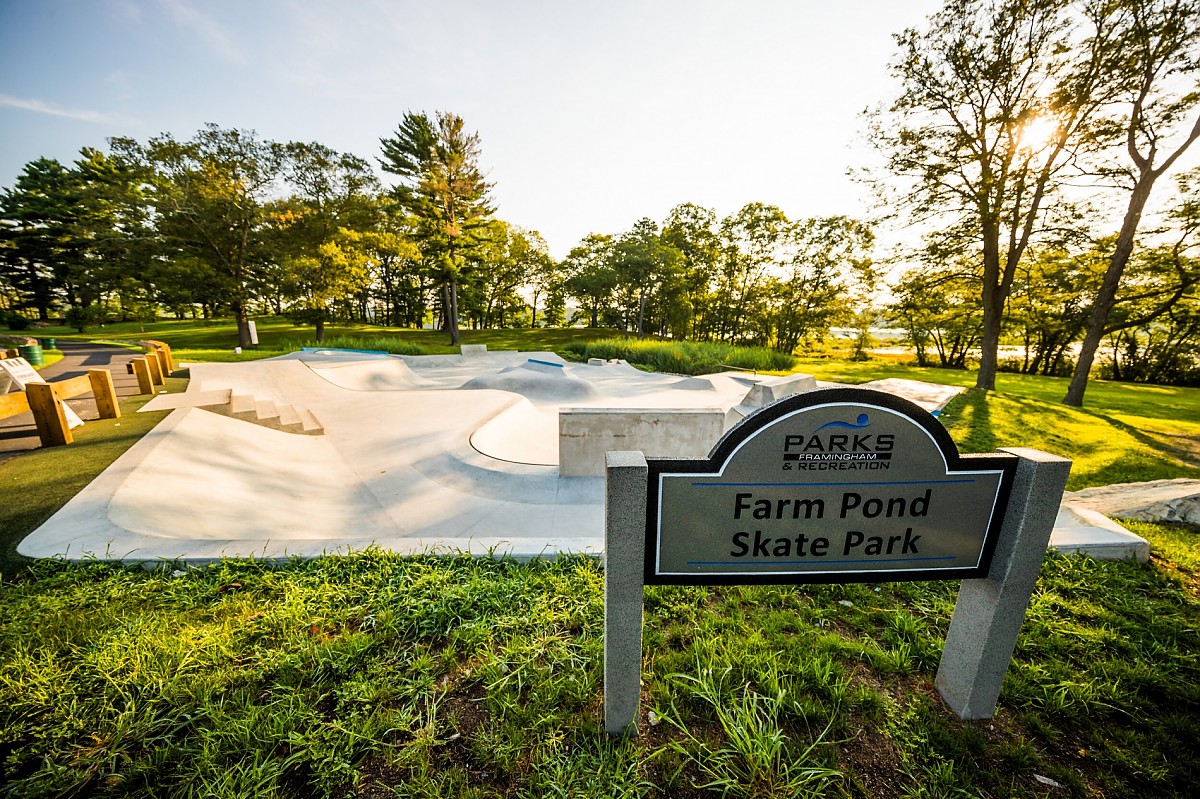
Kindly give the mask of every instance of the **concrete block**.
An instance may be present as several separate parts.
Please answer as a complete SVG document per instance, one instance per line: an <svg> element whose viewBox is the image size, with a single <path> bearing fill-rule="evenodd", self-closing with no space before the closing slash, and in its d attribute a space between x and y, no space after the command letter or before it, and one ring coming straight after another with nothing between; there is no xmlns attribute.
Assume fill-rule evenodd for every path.
<svg viewBox="0 0 1200 799"><path fill-rule="evenodd" d="M642 630L643 622L643 580L648 466L642 452L606 452L605 515L605 547L604 706L606 731L613 735L635 735L640 698Z"/></svg>
<svg viewBox="0 0 1200 799"><path fill-rule="evenodd" d="M674 409L653 408L561 408L559 412L559 475L565 477L599 476L604 474L605 452L639 450L649 457L675 457L696 459L706 457L724 432L725 412L718 408Z"/></svg>
<svg viewBox="0 0 1200 799"><path fill-rule="evenodd" d="M1148 562L1150 554L1150 545L1147 540L1131 532L1099 512L1086 507L1078 507L1065 502L1059 509L1050 541L1050 548L1061 554L1085 555L1098 560L1136 560L1143 563Z"/></svg>
<svg viewBox="0 0 1200 799"><path fill-rule="evenodd" d="M973 720L992 718L1026 610L1041 567L1072 461L1035 450L1004 447L1001 451L1018 456L1019 460L1008 505L987 578L962 581L935 683L941 696L960 719Z"/></svg>
<svg viewBox="0 0 1200 799"><path fill-rule="evenodd" d="M301 432L306 435L324 435L324 427L311 410L303 408L298 408L297 410L300 417Z"/></svg>
<svg viewBox="0 0 1200 799"><path fill-rule="evenodd" d="M198 407L205 408L224 415L232 415L230 409L232 393L230 389L215 389L202 391L189 391L182 393L158 395L143 406L138 412L145 412L171 410L179 408Z"/></svg>
<svg viewBox="0 0 1200 799"><path fill-rule="evenodd" d="M255 400L255 413L256 421L260 424L277 429L279 426L279 412L273 400Z"/></svg>
<svg viewBox="0 0 1200 799"><path fill-rule="evenodd" d="M231 417L246 420L251 420L255 418L256 412L256 400L252 395L244 394L231 394L229 401Z"/></svg>
<svg viewBox="0 0 1200 799"><path fill-rule="evenodd" d="M795 374L779 377L768 377L760 379L755 385L751 386L745 398L741 404L754 408L762 407L791 395L816 389L817 385L814 377L806 374Z"/></svg>
<svg viewBox="0 0 1200 799"><path fill-rule="evenodd" d="M565 375L565 363L561 363L540 359L529 358L518 368L540 373L554 375Z"/></svg>
<svg viewBox="0 0 1200 799"><path fill-rule="evenodd" d="M277 405L279 429L288 432L295 432L299 430L301 425L300 416L295 407L289 404Z"/></svg>
<svg viewBox="0 0 1200 799"><path fill-rule="evenodd" d="M468 345L465 344L460 346L461 355L465 357L475 357L485 355L487 354L487 345L482 344Z"/></svg>

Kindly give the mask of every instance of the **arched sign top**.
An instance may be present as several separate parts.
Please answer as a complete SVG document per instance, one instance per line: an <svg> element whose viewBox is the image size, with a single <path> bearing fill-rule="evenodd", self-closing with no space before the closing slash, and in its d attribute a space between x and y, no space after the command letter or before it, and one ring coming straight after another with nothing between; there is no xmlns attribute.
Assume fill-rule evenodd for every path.
<svg viewBox="0 0 1200 799"><path fill-rule="evenodd" d="M1012 455L961 455L946 430L927 411L902 398L867 389L833 388L790 396L753 414L723 437L705 460L648 459L648 476L646 583L728 583L827 582L978 577L986 574L1017 461Z"/></svg>

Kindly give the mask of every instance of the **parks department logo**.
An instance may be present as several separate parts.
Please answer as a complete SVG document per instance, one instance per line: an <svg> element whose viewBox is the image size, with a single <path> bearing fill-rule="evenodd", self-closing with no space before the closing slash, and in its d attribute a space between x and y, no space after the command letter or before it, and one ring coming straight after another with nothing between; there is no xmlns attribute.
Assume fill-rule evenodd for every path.
<svg viewBox="0 0 1200 799"><path fill-rule="evenodd" d="M834 470L885 470L890 468L894 445L894 433L877 434L870 432L870 414L860 412L854 421L832 421L820 426L810 434L789 434L784 437L782 458L784 471L795 470L829 471Z"/></svg>

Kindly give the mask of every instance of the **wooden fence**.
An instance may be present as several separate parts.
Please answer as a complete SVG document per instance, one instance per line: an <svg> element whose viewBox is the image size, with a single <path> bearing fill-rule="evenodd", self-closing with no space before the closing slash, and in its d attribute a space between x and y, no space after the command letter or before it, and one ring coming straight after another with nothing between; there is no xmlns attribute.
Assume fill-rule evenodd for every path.
<svg viewBox="0 0 1200 799"><path fill-rule="evenodd" d="M52 383L29 383L25 390L0 396L0 420L32 410L42 447L63 445L73 443L73 437L66 417L63 402L68 399L91 393L96 401L99 419L120 419L121 413L110 371L106 369L89 369L86 375ZM134 359L130 364L130 370L138 378L139 394L153 394L157 385L163 385L174 368L170 347L163 342L149 340L138 343L148 351L144 357ZM0 351L4 357L18 357L18 350Z"/></svg>
<svg viewBox="0 0 1200 799"><path fill-rule="evenodd" d="M100 419L120 419L121 412L110 372L106 369L89 369L86 375L53 383L29 383L25 391L12 393L0 396L0 419L31 411L43 447L63 445L73 443L73 437L64 409L64 400L90 393L94 396Z"/></svg>

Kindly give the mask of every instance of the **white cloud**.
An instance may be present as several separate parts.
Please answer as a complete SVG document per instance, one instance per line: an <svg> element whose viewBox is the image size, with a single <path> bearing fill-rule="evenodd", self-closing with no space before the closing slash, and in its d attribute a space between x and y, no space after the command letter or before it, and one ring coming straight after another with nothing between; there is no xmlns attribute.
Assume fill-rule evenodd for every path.
<svg viewBox="0 0 1200 799"><path fill-rule="evenodd" d="M40 100L16 98L5 94L0 94L0 106L12 107L44 114L83 121L101 123L110 123L114 120L102 113L93 111L79 111L56 108Z"/></svg>

